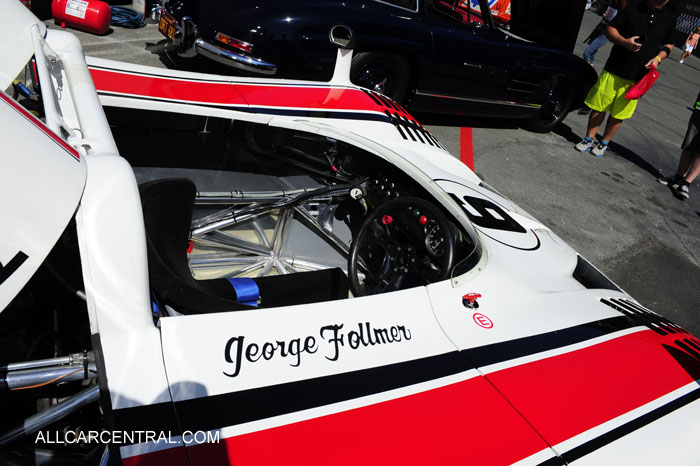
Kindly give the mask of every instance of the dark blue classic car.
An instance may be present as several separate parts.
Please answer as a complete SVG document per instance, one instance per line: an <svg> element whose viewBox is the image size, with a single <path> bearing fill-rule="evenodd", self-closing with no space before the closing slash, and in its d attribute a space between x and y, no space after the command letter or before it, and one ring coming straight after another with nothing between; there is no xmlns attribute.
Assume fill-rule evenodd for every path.
<svg viewBox="0 0 700 466"><path fill-rule="evenodd" d="M169 38L181 57L205 56L245 73L299 79L328 80L332 75L337 50L328 41L329 29L335 24L345 24L355 32L357 40L350 78L357 84L386 94L415 112L420 111L527 119L527 128L544 132L551 130L580 102L597 77L592 68L571 53L586 1L537 0L513 1L510 31L496 26L490 14L488 0L301 0L294 2L283 0L163 0L153 11L161 32Z"/></svg>

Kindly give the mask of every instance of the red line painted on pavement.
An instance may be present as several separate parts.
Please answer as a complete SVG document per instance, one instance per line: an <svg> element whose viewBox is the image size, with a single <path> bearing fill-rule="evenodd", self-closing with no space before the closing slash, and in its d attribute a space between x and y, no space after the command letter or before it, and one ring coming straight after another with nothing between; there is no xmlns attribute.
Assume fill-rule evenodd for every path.
<svg viewBox="0 0 700 466"><path fill-rule="evenodd" d="M474 172L473 137L472 128L468 127L462 127L460 130L460 160L466 165Z"/></svg>

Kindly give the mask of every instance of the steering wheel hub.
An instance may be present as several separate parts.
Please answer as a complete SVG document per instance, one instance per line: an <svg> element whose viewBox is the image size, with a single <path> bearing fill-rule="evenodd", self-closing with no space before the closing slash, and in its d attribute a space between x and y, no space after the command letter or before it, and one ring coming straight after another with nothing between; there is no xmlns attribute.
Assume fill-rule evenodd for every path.
<svg viewBox="0 0 700 466"><path fill-rule="evenodd" d="M419 198L407 197L390 200L377 207L366 219L352 243L348 261L348 271L351 290L355 296L374 294L428 284L447 278L454 262L455 248L455 239L452 227L443 212L430 202Z"/></svg>

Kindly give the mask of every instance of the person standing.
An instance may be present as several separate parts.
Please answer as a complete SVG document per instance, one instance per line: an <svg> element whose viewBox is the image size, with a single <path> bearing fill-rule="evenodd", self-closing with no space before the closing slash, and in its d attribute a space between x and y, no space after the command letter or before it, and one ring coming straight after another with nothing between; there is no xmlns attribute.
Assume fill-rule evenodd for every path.
<svg viewBox="0 0 700 466"><path fill-rule="evenodd" d="M586 40L590 44L583 53L583 57L586 62L593 65L597 51L603 46L608 43L608 40L604 33L606 27L614 18L617 14L619 10L625 8L626 4L626 0L614 0L607 8L604 14L601 22L591 33Z"/></svg>
<svg viewBox="0 0 700 466"><path fill-rule="evenodd" d="M700 38L700 26L698 26L695 31L688 36L685 42L683 49L683 53L679 62L680 64L684 63L685 58L692 54L693 50L697 47L698 41Z"/></svg>
<svg viewBox="0 0 700 466"><path fill-rule="evenodd" d="M670 0L640 0L629 3L627 7L619 12L606 28L605 35L614 45L609 57L597 81L588 94L584 102L592 110L589 116L586 135L582 141L575 145L576 149L582 152L590 152L597 157L602 157L609 143L624 121L632 116L637 104L637 100L627 100L624 96L628 89L644 76L650 68L658 66L662 60L668 57L673 47L673 37L675 30L675 15L671 8L667 6ZM609 114L603 137L597 144L594 139L608 112Z"/></svg>
<svg viewBox="0 0 700 466"><path fill-rule="evenodd" d="M683 200L689 199L689 186L700 174L700 93L699 91L693 111L689 121L687 131L681 146L682 151L680 160L675 175L669 178L662 177L657 179L658 182L671 187L675 195Z"/></svg>

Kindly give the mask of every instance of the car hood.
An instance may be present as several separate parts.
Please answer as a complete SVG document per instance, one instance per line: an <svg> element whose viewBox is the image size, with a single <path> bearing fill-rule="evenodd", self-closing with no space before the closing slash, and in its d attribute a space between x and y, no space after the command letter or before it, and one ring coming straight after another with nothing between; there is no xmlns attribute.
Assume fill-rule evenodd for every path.
<svg viewBox="0 0 700 466"><path fill-rule="evenodd" d="M47 27L19 2L7 2L3 6L3 12L0 16L0 55L2 59L0 63L0 89L5 89L10 85L27 63L34 53L31 31L31 26L36 26L43 37Z"/></svg>
<svg viewBox="0 0 700 466"><path fill-rule="evenodd" d="M74 215L82 195L86 179L86 165L83 157L50 130L38 119L23 107L4 93L0 92L0 123L3 128L3 156L0 160L0 236L3 240L0 244L0 313L4 309L32 276L42 263Z"/></svg>

